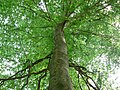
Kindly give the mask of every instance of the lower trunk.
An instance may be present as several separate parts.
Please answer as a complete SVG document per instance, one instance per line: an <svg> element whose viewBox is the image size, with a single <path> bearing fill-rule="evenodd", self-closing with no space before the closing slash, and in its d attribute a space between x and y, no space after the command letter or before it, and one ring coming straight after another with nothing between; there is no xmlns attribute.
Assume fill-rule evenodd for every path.
<svg viewBox="0 0 120 90"><path fill-rule="evenodd" d="M58 24L55 30L54 40L55 46L53 54L53 57L51 61L50 62L50 68L49 66L50 74L49 89L50 90L73 90L73 89L70 77L69 76L68 69L69 65L67 51L67 46L65 40L63 31L64 25L66 23L62 23Z"/></svg>

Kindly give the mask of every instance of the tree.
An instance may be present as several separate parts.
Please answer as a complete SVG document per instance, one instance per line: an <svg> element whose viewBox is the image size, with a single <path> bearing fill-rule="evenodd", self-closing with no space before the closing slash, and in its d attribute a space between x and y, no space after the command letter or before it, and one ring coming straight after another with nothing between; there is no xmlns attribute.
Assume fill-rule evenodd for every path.
<svg viewBox="0 0 120 90"><path fill-rule="evenodd" d="M104 84L107 83L103 81L107 78L110 71L114 64L115 66L119 65L120 51L119 53L120 47L120 33L119 26L120 28L119 20L120 22L119 13L120 4L119 0L14 0L16 1L10 0L1 0L0 3L0 64L1 71L0 78L0 85L2 90L36 90L34 89L41 90L47 90L45 89L52 90L92 90L90 89L96 90L105 89ZM105 65L106 72L104 69L96 59L99 59L96 57L100 57L103 55L107 60Z"/></svg>

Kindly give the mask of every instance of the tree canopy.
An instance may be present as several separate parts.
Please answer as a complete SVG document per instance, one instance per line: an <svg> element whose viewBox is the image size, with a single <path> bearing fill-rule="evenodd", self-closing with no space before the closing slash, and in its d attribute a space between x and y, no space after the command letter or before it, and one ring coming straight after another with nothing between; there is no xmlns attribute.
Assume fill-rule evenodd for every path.
<svg viewBox="0 0 120 90"><path fill-rule="evenodd" d="M68 51L67 49L69 61L69 74L72 80L74 90L98 90L97 86L101 90L106 90L107 87L109 90L113 90L112 83L109 83L108 78L109 74L119 67L120 57L120 1L118 0L0 0L0 89L3 90L47 90L49 85L49 75L50 77L48 66L49 68L49 61L53 54L53 50L55 46L54 43L54 34L56 26L60 23L64 21L66 22L64 29L64 33L67 45Z"/></svg>

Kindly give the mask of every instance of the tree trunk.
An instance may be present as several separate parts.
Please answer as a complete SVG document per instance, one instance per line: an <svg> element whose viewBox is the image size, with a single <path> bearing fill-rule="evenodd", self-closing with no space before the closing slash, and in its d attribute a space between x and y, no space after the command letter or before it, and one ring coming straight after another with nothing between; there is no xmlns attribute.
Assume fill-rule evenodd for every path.
<svg viewBox="0 0 120 90"><path fill-rule="evenodd" d="M55 44L52 60L50 62L50 68L49 66L50 74L49 89L50 90L73 90L73 89L70 77L69 76L68 69L69 65L67 52L67 48L66 41L65 41L63 29L65 25L65 22L61 22L63 23L59 23L55 29L54 40L54 44Z"/></svg>

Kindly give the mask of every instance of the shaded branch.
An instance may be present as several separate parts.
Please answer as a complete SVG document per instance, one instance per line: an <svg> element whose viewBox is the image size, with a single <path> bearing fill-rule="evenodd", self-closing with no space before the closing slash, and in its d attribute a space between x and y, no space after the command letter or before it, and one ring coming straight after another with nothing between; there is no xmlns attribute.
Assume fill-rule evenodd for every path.
<svg viewBox="0 0 120 90"><path fill-rule="evenodd" d="M12 80L21 79L27 77L29 78L31 75L37 75L47 71L49 69L44 69L38 72L33 72L22 76L10 78L4 78L0 79L1 83L0 81L0 85L3 85L5 81Z"/></svg>
<svg viewBox="0 0 120 90"><path fill-rule="evenodd" d="M94 89L95 90L99 90L97 89L93 86L93 85L88 82L88 80L86 80L88 85Z"/></svg>
<svg viewBox="0 0 120 90"><path fill-rule="evenodd" d="M33 72L22 76L10 78L1 78L0 81L4 81L11 80L20 79L24 78L28 76L34 75L38 75L39 74L47 71L49 69L44 69L38 72Z"/></svg>
<svg viewBox="0 0 120 90"><path fill-rule="evenodd" d="M79 71L78 71L84 81L88 88L88 90L90 90L90 88L86 80L83 75L82 73L81 75Z"/></svg>
<svg viewBox="0 0 120 90"><path fill-rule="evenodd" d="M19 75L17 74L21 73L27 69L33 68L32 67L46 59L50 59L52 54L51 52L50 54L49 54L45 57L34 62L30 65L23 69L17 72L13 75L8 78L0 78L0 82L1 80L0 85L3 85L5 81L11 80L20 79L27 77L30 78L27 76L30 76L34 74L35 75L39 74L43 72L47 71L47 69L43 69L42 71L29 73L28 74L17 77L14 76Z"/></svg>
<svg viewBox="0 0 120 90"><path fill-rule="evenodd" d="M84 70L86 72L94 74L93 73L93 72L88 71L85 67L77 65L73 63L69 63L69 67L72 67L76 69L74 70L82 70L80 71ZM82 71L82 73L83 73L83 72Z"/></svg>
<svg viewBox="0 0 120 90"><path fill-rule="evenodd" d="M22 86L21 90L23 90L23 89L28 83L30 75L30 68L29 67L28 73L29 75L27 76L26 83Z"/></svg>
<svg viewBox="0 0 120 90"><path fill-rule="evenodd" d="M40 90L40 86L41 80L47 75L46 71L44 75L39 77L37 90Z"/></svg>
<svg viewBox="0 0 120 90"><path fill-rule="evenodd" d="M26 82L22 87L21 90L23 90L23 89L28 83L29 77L31 76L28 76Z"/></svg>
<svg viewBox="0 0 120 90"><path fill-rule="evenodd" d="M50 54L49 54L45 57L41 59L37 60L30 65L23 69L19 71L9 78L15 77L14 76L21 72L25 71L26 69L31 68L35 65L45 60L46 59L50 59L52 54L51 52Z"/></svg>
<svg viewBox="0 0 120 90"><path fill-rule="evenodd" d="M78 81L80 90L83 90L80 84L79 75L78 73Z"/></svg>
<svg viewBox="0 0 120 90"><path fill-rule="evenodd" d="M88 88L88 90L90 90L90 86L91 87L95 90L100 90L100 89L93 79L92 79L93 78L89 76L88 73L92 73L93 74L92 72L88 71L85 67L77 65L73 63L70 63L69 66L74 68L78 73L78 75L81 75L81 77L84 81ZM95 85L95 87L91 84L89 84L91 83L87 80L90 79L92 80ZM79 88L82 90L81 87ZM78 77L79 79L79 76ZM85 80L85 78L86 78L86 79ZM79 80L78 81L79 83ZM80 85L79 84L79 86L80 86Z"/></svg>
<svg viewBox="0 0 120 90"><path fill-rule="evenodd" d="M97 85L97 83L93 80L93 78L90 77L90 76L87 76L88 77L87 80L89 84L94 90L100 90L99 86ZM91 79L95 85L96 87L92 86L88 80L88 79ZM94 88L93 87L94 87ZM96 89L95 89L96 88Z"/></svg>

